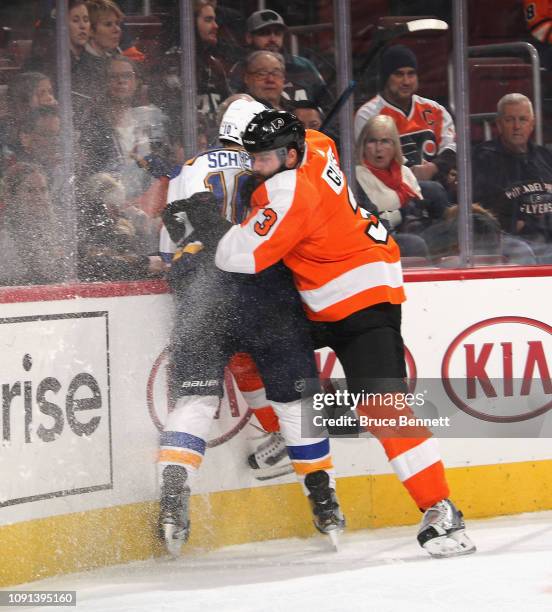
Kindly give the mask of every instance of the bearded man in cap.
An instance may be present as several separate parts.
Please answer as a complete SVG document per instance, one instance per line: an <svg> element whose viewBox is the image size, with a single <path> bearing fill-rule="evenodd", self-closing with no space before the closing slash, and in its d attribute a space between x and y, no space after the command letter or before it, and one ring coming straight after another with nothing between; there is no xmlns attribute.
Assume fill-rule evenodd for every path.
<svg viewBox="0 0 552 612"><path fill-rule="evenodd" d="M305 57L290 54L284 48L284 38L288 28L280 14L272 10L261 10L251 14L247 20L246 27L246 56L255 51L269 51L280 54L284 57L286 80L284 84L283 97L293 102L301 100L310 100L325 109L332 105L333 98L328 91L326 83L313 63ZM234 93L246 91L244 83L245 59L234 65L230 70L229 77L230 88Z"/></svg>
<svg viewBox="0 0 552 612"><path fill-rule="evenodd" d="M418 68L416 55L404 45L395 45L387 48L381 56L380 69L380 93L358 109L354 123L355 139L357 139L368 119L379 114L391 116L395 121L400 137L402 150L406 163L419 181L425 199L428 195L430 200L447 196L434 181L444 180L450 170L456 166L456 135L452 117L446 109L435 101L417 95L418 85Z"/></svg>

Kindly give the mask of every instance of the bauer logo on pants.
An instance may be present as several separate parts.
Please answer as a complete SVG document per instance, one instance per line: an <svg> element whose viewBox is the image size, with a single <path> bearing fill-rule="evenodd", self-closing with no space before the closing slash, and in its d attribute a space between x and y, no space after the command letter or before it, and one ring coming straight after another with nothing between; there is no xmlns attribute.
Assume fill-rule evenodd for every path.
<svg viewBox="0 0 552 612"><path fill-rule="evenodd" d="M245 427L252 415L243 398L236 387L235 382L228 369L225 370L224 396L220 403L211 432L211 437L207 444L208 448L222 444L233 437ZM150 416L158 431L162 431L167 414L174 408L174 400L170 397L167 380L167 369L169 365L169 349L165 348L155 361L148 378L147 387L147 405ZM217 381L185 381L186 388L211 386L215 389L218 385Z"/></svg>

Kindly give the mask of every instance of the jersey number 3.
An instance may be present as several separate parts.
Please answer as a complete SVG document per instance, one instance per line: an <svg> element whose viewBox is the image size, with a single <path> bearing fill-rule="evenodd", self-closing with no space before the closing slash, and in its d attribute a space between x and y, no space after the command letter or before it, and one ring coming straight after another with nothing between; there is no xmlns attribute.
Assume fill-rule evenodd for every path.
<svg viewBox="0 0 552 612"><path fill-rule="evenodd" d="M365 231L365 233L370 239L379 244L387 244L389 235L387 229L379 219L373 214L359 206L350 190L349 191L349 203L355 214L359 209L361 217L369 221L369 223Z"/></svg>
<svg viewBox="0 0 552 612"><path fill-rule="evenodd" d="M266 236L278 218L277 214L274 210L270 208L263 209L263 221L257 221L254 226L254 230L258 235L262 236Z"/></svg>

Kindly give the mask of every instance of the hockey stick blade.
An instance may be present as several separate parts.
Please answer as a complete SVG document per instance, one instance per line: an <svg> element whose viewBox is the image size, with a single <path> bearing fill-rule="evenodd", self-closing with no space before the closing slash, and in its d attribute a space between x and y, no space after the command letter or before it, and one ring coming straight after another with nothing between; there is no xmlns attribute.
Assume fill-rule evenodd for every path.
<svg viewBox="0 0 552 612"><path fill-rule="evenodd" d="M408 32L413 32L439 30L441 31L448 30L448 24L444 21L436 19L418 19L406 23L405 25Z"/></svg>

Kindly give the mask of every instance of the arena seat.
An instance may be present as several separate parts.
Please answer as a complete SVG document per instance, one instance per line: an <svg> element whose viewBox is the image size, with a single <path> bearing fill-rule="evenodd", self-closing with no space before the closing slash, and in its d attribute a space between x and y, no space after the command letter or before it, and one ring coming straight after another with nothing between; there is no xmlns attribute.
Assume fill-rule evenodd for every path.
<svg viewBox="0 0 552 612"><path fill-rule="evenodd" d="M478 255L474 255L472 261L474 266L493 266L515 265L508 261L506 256L498 254L492 254L486 255L480 254ZM437 262L437 266L445 268L458 268L463 267L460 256L458 255L452 255L439 258Z"/></svg>
<svg viewBox="0 0 552 612"><path fill-rule="evenodd" d="M6 85L10 82L14 75L18 73L21 69L17 66L14 66L12 62L8 65L0 65L0 84Z"/></svg>
<svg viewBox="0 0 552 612"><path fill-rule="evenodd" d="M472 144L491 138L493 132L492 125L496 112L497 103L502 96L513 92L522 93L533 100L534 96L531 65L523 62L519 58L479 57L468 59L470 95L471 136Z"/></svg>
<svg viewBox="0 0 552 612"><path fill-rule="evenodd" d="M468 0L468 46L492 44L514 41L529 40L529 36L526 28L523 11L523 0L502 0L498 2L494 0Z"/></svg>
<svg viewBox="0 0 552 612"><path fill-rule="evenodd" d="M146 61L149 65L159 58L160 38L162 32L162 21L158 16L154 15L142 16L144 15L130 15L125 17L123 27L125 40L134 45L146 56Z"/></svg>
<svg viewBox="0 0 552 612"><path fill-rule="evenodd" d="M533 88L531 70L531 65L523 63L504 63L498 58L488 58L496 61L481 61L482 58L469 58L470 97L470 113L482 113L496 111L496 104L500 98L508 93L517 92L533 98Z"/></svg>
<svg viewBox="0 0 552 612"><path fill-rule="evenodd" d="M424 257L406 256L408 257L401 257L401 264L403 268L408 268L429 267L434 267L432 263L428 259Z"/></svg>
<svg viewBox="0 0 552 612"><path fill-rule="evenodd" d="M502 254L508 258L509 263L520 265L531 265L537 263L537 258L532 248L525 241L505 233L502 236Z"/></svg>

